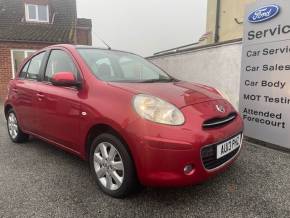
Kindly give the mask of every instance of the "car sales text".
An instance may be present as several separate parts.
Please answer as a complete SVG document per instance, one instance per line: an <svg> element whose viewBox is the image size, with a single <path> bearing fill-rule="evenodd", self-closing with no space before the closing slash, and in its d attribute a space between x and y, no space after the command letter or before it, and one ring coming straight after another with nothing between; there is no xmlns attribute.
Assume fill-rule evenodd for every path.
<svg viewBox="0 0 290 218"><path fill-rule="evenodd" d="M246 66L246 72L251 72L264 71L264 72L268 71L272 72L273 71L290 71L290 64L282 65L283 64L279 64L271 65L265 64L261 66L254 66L250 65Z"/></svg>

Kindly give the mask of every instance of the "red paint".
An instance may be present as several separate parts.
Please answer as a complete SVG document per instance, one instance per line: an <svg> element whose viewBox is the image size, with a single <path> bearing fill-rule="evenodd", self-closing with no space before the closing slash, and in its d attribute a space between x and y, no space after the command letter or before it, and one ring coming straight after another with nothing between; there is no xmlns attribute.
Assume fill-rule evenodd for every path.
<svg viewBox="0 0 290 218"><path fill-rule="evenodd" d="M243 131L243 123L241 117L237 116L231 123L218 127L206 130L202 128L202 123L206 120L216 117L221 117L221 113L216 110L216 104L223 105L227 113L236 112L234 108L213 89L206 86L184 82L166 83L140 83L136 84L128 83L116 83L97 80L76 50L71 44L47 47L46 49L56 48L61 49L69 53L78 67L82 77L82 84L81 89L58 87L47 82L23 80L17 77L9 83L9 93L4 106L12 106L16 112L21 126L24 132L37 136L81 157L87 159L86 147L85 145L90 129L96 125L103 124L109 126L117 132L127 144L135 163L138 176L141 183L145 185L156 186L181 186L199 183L224 170L235 160L237 155L223 166L211 171L205 170L201 160L201 147L217 143ZM132 100L135 95L140 93L150 94L161 98L177 106L184 113L185 123L181 126L171 126L154 123L143 119L137 115L132 106ZM183 169L186 164L193 164L194 172L188 175L184 174ZM70 73L61 73L53 79L72 79ZM85 117L81 112L86 112Z"/></svg>
<svg viewBox="0 0 290 218"><path fill-rule="evenodd" d="M76 79L72 73L70 72L61 72L54 74L52 78L53 81L61 83L62 82L74 82Z"/></svg>

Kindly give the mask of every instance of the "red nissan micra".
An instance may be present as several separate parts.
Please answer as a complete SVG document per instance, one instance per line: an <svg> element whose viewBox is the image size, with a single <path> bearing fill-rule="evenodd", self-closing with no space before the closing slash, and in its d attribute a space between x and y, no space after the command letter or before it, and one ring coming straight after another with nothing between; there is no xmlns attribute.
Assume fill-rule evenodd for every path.
<svg viewBox="0 0 290 218"><path fill-rule="evenodd" d="M124 197L134 190L140 185L165 187L174 186L183 186L200 183L226 169L237 157L242 146L243 128L242 119L233 107L216 89L206 86L177 80L146 60L136 55L130 53L84 46L62 45L55 45L36 52L32 57L25 60L15 79L11 80L8 87L8 94L5 104L5 113L7 121L8 132L13 142L19 143L28 140L29 135L35 136L89 161L94 176L99 187L106 193L114 197Z"/></svg>

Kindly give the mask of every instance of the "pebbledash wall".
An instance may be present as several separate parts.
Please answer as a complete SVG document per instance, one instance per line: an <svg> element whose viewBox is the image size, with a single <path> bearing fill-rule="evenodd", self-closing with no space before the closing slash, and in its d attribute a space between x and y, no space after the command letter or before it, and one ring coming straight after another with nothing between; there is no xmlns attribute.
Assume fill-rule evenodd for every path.
<svg viewBox="0 0 290 218"><path fill-rule="evenodd" d="M32 50L38 50L52 44L42 43L28 43L8 42L1 42L0 45L0 101L4 99L7 93L7 85L9 81L13 76L12 67L11 53L11 49L18 49L23 50L27 49Z"/></svg>
<svg viewBox="0 0 290 218"><path fill-rule="evenodd" d="M240 39L235 42L227 42L221 44L197 47L187 51L183 51L157 56L148 57L148 59L166 71L171 75L181 80L195 82L215 87L227 94L232 104L238 109L239 98L240 78L241 59L242 49L242 43Z"/></svg>

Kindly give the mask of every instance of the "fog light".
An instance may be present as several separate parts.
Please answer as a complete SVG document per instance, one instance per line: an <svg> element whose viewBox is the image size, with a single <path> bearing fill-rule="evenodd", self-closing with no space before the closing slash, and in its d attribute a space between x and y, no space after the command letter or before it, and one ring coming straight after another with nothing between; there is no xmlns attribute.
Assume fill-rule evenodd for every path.
<svg viewBox="0 0 290 218"><path fill-rule="evenodd" d="M187 164L184 168L184 173L187 175L189 175L193 173L193 167L190 163L188 166Z"/></svg>

